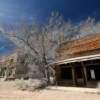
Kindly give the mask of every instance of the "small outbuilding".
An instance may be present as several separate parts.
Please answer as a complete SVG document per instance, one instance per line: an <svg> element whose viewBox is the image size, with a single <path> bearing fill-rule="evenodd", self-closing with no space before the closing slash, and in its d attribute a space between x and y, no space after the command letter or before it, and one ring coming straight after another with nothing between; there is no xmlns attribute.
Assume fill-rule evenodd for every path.
<svg viewBox="0 0 100 100"><path fill-rule="evenodd" d="M67 42L65 42L59 45L56 49L55 53L56 53L55 57L56 61L49 65L51 66L55 69L55 73L56 83L57 85L66 86L73 86L96 87L99 85L100 77L100 33L96 33L98 34L94 34L83 37Z"/></svg>

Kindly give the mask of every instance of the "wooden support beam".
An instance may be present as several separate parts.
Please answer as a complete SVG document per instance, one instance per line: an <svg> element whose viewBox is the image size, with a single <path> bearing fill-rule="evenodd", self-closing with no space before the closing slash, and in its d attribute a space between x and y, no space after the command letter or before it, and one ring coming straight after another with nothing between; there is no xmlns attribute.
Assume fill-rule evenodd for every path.
<svg viewBox="0 0 100 100"><path fill-rule="evenodd" d="M88 86L87 85L87 80L88 82L87 76L87 72L85 64L82 62L81 63L83 71L83 77L84 85Z"/></svg>
<svg viewBox="0 0 100 100"><path fill-rule="evenodd" d="M87 64L84 66L89 66L96 65L100 65L100 63L89 63L91 64Z"/></svg>
<svg viewBox="0 0 100 100"><path fill-rule="evenodd" d="M76 86L77 85L77 81L76 76L75 67L71 65L73 64L70 64L72 69L72 76L73 86Z"/></svg>

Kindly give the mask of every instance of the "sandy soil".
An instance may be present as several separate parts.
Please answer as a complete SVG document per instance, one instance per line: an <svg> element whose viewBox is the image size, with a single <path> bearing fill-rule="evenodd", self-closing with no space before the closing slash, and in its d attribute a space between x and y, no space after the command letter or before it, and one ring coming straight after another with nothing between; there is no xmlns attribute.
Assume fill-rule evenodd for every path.
<svg viewBox="0 0 100 100"><path fill-rule="evenodd" d="M83 93L81 92L68 92L66 91L67 92L62 91L52 90L44 90L32 92L25 91L21 91L16 88L14 82L0 82L0 100L100 100L100 94Z"/></svg>

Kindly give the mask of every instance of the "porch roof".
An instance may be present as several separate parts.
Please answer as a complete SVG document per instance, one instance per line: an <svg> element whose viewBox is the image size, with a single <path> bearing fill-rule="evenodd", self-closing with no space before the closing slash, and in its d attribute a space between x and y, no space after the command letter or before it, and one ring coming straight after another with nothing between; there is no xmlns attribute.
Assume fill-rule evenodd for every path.
<svg viewBox="0 0 100 100"><path fill-rule="evenodd" d="M56 61L48 65L56 65L65 64L77 62L87 61L91 60L95 60L100 59L100 54L94 54L96 55L91 55L78 57L71 58L58 61Z"/></svg>

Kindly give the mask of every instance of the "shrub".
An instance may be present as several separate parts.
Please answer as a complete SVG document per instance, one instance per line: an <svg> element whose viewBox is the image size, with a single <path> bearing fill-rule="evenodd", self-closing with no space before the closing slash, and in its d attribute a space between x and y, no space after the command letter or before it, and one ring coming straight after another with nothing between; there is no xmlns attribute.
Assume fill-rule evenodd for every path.
<svg viewBox="0 0 100 100"><path fill-rule="evenodd" d="M16 86L19 88L17 89L26 90L28 86L27 85L26 81L23 79L18 80L17 78L16 82Z"/></svg>
<svg viewBox="0 0 100 100"><path fill-rule="evenodd" d="M20 80L16 80L16 84L18 88L18 89L25 90L33 91L37 89L42 89L46 87L47 85L47 80L43 79L32 79L26 80L22 79Z"/></svg>

